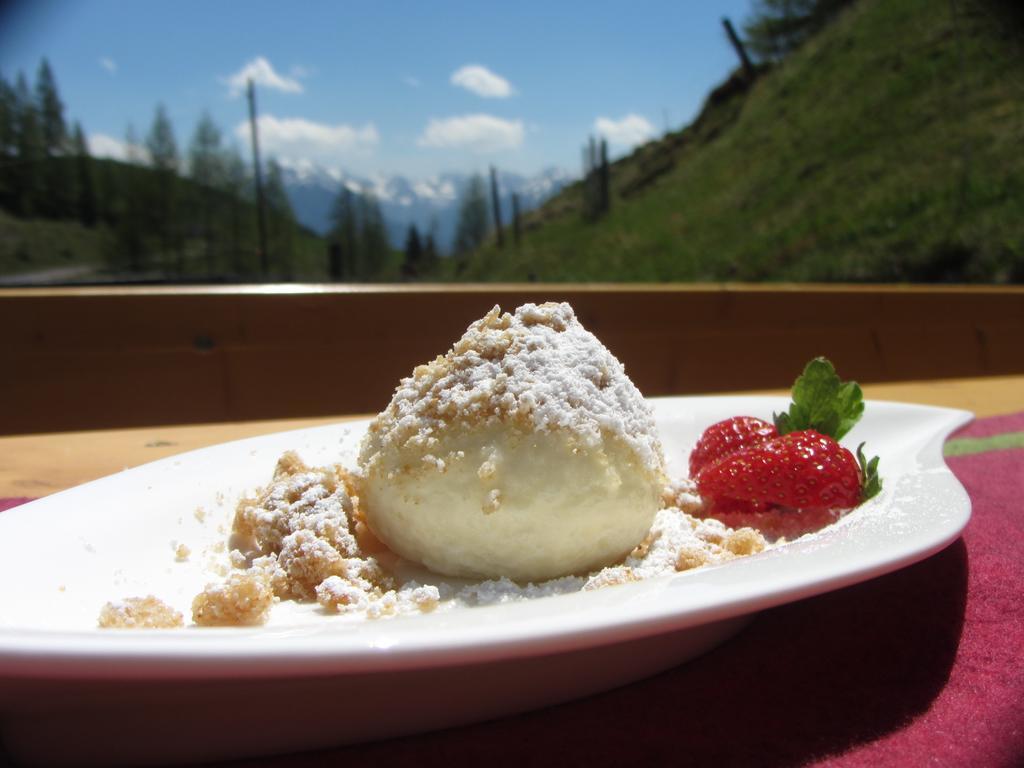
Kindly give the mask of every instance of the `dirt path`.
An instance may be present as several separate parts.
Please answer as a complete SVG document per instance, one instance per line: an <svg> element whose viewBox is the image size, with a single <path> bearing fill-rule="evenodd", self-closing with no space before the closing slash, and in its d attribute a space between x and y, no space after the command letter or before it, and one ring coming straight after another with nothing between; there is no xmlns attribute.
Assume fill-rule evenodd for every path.
<svg viewBox="0 0 1024 768"><path fill-rule="evenodd" d="M84 278L92 276L96 273L96 268L88 265L80 265L76 266L58 267L10 275L0 275L0 286L6 287L40 285L55 285L79 282Z"/></svg>

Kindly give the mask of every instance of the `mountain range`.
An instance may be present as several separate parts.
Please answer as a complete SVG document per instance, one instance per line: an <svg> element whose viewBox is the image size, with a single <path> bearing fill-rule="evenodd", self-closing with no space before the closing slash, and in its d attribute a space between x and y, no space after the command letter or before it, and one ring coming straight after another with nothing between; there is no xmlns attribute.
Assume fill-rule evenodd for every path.
<svg viewBox="0 0 1024 768"><path fill-rule="evenodd" d="M367 178L310 164L284 167L283 172L284 185L296 217L300 223L320 234L326 234L331 228L330 213L334 202L343 185L356 193L371 192L379 202L392 246L402 248L410 225L415 225L422 234L432 233L440 252L450 252L458 220L459 206L463 191L473 174L465 173L444 173L428 179L414 180L398 175ZM518 193L521 212L532 210L577 178L563 169L552 167L530 176L498 171L498 182L503 222L507 225L511 223L511 196Z"/></svg>

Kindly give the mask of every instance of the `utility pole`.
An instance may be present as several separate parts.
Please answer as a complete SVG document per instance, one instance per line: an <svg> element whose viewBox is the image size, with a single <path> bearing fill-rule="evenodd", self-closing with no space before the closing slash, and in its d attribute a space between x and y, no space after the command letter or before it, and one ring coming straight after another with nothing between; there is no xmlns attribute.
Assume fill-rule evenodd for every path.
<svg viewBox="0 0 1024 768"><path fill-rule="evenodd" d="M265 279L269 273L264 199L259 152L254 83L250 78L247 83L247 89L249 108L254 168L254 175L260 248L260 261L262 274Z"/></svg>
<svg viewBox="0 0 1024 768"><path fill-rule="evenodd" d="M497 175L496 168L492 165L490 168L490 179L493 215L498 248L503 248L504 240L499 197Z"/></svg>

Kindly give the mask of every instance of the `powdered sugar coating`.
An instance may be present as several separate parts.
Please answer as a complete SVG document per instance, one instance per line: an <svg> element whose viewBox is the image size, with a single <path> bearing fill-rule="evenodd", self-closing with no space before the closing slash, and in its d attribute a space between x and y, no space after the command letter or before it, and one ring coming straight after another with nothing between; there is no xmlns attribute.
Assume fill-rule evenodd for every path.
<svg viewBox="0 0 1024 768"><path fill-rule="evenodd" d="M324 467L311 469L305 466L294 452L287 452L280 458L275 469L274 480L254 498L240 500L234 522L234 533L242 537L253 539L262 554L281 551L287 540L299 531L306 531L327 543L342 556L352 557L359 550L352 527L353 502L347 486L345 473L337 467Z"/></svg>
<svg viewBox="0 0 1024 768"><path fill-rule="evenodd" d="M540 432L565 431L585 448L599 447L605 439L620 440L636 453L642 466L654 473L663 474L663 455L650 407L626 374L623 366L594 335L582 327L568 303L525 304L511 313L502 313L498 305L471 326L447 354L415 369L413 375L401 381L389 405L371 425L360 455L361 466L371 465L382 451L412 450L428 461L438 461L431 453L442 430L466 428L497 421Z"/></svg>

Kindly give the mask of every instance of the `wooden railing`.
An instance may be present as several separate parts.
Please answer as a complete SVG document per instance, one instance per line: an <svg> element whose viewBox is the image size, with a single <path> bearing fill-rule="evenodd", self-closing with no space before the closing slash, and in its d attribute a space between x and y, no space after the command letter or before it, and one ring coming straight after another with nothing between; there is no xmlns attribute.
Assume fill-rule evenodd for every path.
<svg viewBox="0 0 1024 768"><path fill-rule="evenodd" d="M868 382L1024 373L1024 288L786 285L546 285L408 286L289 286L89 289L15 289L0 292L0 434L373 412L385 405L396 383L416 365L446 351L467 325L497 303L507 310L527 301L569 300L582 321L626 364L627 371L646 395L706 393L788 386L804 362L814 355L829 355L844 376Z"/></svg>

